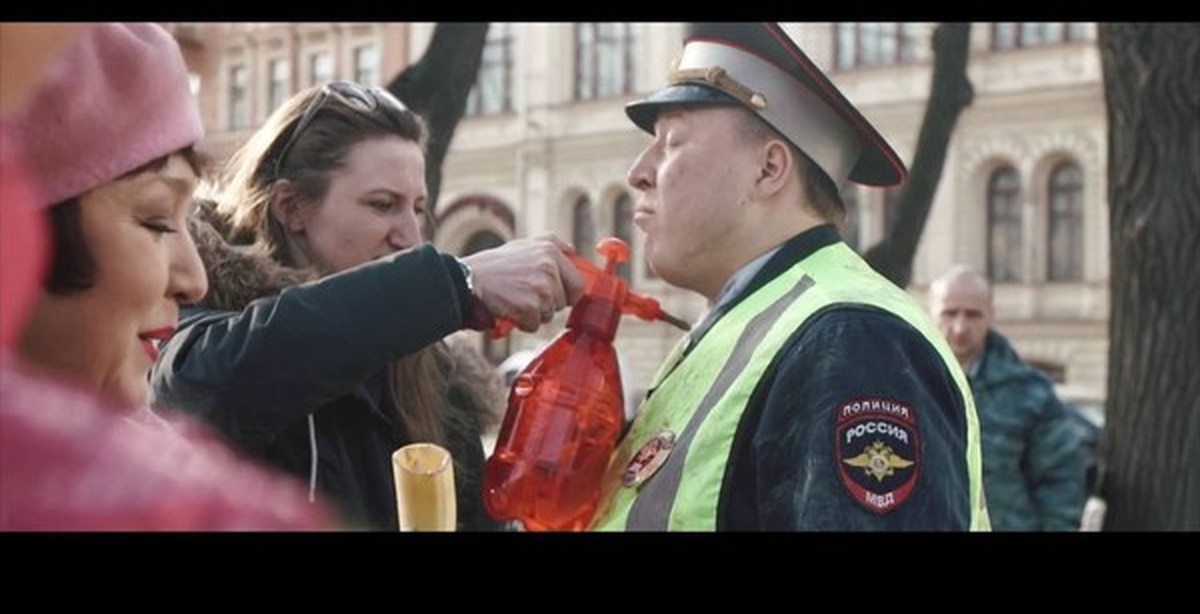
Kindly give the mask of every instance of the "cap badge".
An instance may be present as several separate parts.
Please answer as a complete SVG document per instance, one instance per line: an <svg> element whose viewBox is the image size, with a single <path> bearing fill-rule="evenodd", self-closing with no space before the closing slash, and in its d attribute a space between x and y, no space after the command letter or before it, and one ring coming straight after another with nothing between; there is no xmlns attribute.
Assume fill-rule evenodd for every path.
<svg viewBox="0 0 1200 614"><path fill-rule="evenodd" d="M764 95L746 86L730 76L727 70L719 66L713 66L706 68L701 67L685 69L673 68L670 80L671 84L687 83L700 83L721 91L752 107L757 111L763 111L767 106L767 101Z"/></svg>

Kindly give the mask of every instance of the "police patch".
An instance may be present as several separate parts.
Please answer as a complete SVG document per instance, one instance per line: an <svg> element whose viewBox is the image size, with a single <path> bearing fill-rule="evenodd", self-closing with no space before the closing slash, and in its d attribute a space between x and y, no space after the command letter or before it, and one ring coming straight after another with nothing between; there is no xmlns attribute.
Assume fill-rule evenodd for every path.
<svg viewBox="0 0 1200 614"><path fill-rule="evenodd" d="M920 445L915 414L910 405L891 399L868 397L846 402L837 409L835 421L835 451L842 482L856 501L870 511L880 515L888 513L900 506L911 494L920 471Z"/></svg>

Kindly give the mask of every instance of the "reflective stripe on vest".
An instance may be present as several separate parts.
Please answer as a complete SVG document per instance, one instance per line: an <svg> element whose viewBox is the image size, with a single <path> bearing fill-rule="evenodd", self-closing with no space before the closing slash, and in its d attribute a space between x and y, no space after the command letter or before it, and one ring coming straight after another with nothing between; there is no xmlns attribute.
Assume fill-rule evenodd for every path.
<svg viewBox="0 0 1200 614"><path fill-rule="evenodd" d="M967 411L967 462L972 530L985 530L989 527L983 501L978 422L968 383L951 351L922 308L908 294L877 274L842 242L822 248L757 290L721 318L677 366L672 364L683 351L680 345L658 372L650 396L613 457L605 481L605 501L593 527L599 530L714 530L722 481L740 420L751 395L777 353L798 328L815 313L833 304L865 304L890 312L910 324L932 344L955 380ZM637 488L621 487L621 474L637 450L663 430L676 434L675 444L666 461L651 478Z"/></svg>

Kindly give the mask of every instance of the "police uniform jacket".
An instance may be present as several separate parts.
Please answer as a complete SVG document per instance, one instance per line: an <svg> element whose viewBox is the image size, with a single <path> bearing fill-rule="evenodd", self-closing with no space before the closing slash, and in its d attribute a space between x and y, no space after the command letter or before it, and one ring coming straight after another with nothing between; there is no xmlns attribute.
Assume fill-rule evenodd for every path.
<svg viewBox="0 0 1200 614"><path fill-rule="evenodd" d="M751 394L737 426L716 505L716 530L738 531L969 530L971 526L970 484L967 459L968 422L963 393L944 359L922 333L900 317L876 307L842 302L829 305L806 319L777 352ZM864 472L863 454L854 457L836 442L839 437L865 436L864 442L889 441L887 434L856 433L838 427L838 414L866 399L912 409L917 448L905 455L892 455L894 466L878 468L874 478ZM824 225L805 231L784 244L763 266L737 296L719 306L713 317L720 318L753 292L814 253L841 240L834 226ZM903 499L886 506L873 506L855 485L898 472L914 480ZM859 430L874 428L862 423Z"/></svg>

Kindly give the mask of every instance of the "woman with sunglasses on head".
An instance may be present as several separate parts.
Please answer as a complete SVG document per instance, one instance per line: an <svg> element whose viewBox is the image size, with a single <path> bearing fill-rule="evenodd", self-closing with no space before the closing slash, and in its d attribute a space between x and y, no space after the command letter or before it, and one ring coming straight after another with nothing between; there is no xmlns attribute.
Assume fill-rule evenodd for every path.
<svg viewBox="0 0 1200 614"><path fill-rule="evenodd" d="M151 378L158 401L205 418L240 446L309 482L311 492L325 494L357 526L381 531L398 528L391 453L408 442L434 442L449 449L454 459L459 529L476 531L495 527L482 508L480 481L484 459L480 433L505 393L486 364L452 351L440 339L465 328L484 328L490 317L512 317L524 331L533 331L579 297L583 281L563 252L570 248L553 238L517 240L460 260L423 243L421 228L427 205L421 119L384 90L338 80L294 95L232 156L220 181L206 190L193 230L212 282L205 302L185 312L178 332L166 346Z"/></svg>

